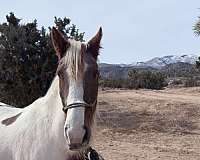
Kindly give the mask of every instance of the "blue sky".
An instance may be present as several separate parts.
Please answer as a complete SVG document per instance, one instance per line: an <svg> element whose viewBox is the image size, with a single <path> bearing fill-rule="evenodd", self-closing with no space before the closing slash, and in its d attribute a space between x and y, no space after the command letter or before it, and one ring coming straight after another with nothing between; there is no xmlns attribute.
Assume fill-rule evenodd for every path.
<svg viewBox="0 0 200 160"><path fill-rule="evenodd" d="M104 48L101 52L100 59L101 62L114 63L130 63L136 61L144 61L157 56L169 55L174 54L178 55L185 54L200 54L200 36L199 38L194 35L192 28L196 21L198 16L200 16L200 0L122 0L103 0L99 1L91 0L78 1L58 0L34 0L30 1L26 0L13 0L7 1L1 1L0 10L0 22L5 22L5 15L12 11L16 14L16 16L23 19L23 22L29 22L37 18L39 26L44 26L48 27L53 25L54 16L61 17L67 16L67 17L71 18L72 22L77 25L80 30L86 32L85 38L88 39L95 34L99 26L103 26L103 36L102 43Z"/></svg>

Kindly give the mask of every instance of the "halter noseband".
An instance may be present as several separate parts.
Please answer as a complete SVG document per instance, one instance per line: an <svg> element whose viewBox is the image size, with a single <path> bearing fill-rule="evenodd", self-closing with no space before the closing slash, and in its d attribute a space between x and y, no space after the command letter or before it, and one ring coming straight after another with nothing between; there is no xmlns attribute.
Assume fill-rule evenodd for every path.
<svg viewBox="0 0 200 160"><path fill-rule="evenodd" d="M97 100L94 101L94 102L90 104L86 103L73 103L69 105L64 106L63 108L63 112L66 113L67 113L67 111L68 109L81 107L86 108L90 108L90 109L94 106L96 105Z"/></svg>

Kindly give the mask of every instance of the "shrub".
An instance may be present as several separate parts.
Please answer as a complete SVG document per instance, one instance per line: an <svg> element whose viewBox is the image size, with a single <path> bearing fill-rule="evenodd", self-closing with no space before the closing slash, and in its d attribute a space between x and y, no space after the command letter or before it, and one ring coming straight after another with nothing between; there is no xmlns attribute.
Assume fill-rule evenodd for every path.
<svg viewBox="0 0 200 160"><path fill-rule="evenodd" d="M23 107L31 103L36 99L42 96L46 93L55 74L57 66L57 58L54 52L49 33L43 26L40 30L37 27L37 22L35 19L33 22L25 24L21 24L19 19L11 12L10 15L6 16L7 22L0 25L0 87L1 90L0 95L0 101L13 105L17 107ZM70 25L70 19L66 18L63 19L55 17L55 26L63 33L67 36L75 39L83 41L84 33L79 33L79 32L75 25ZM49 27L49 32L51 29Z"/></svg>
<svg viewBox="0 0 200 160"><path fill-rule="evenodd" d="M117 88L127 88L127 80L125 79L112 79L106 78L108 79L100 79L99 84L101 87Z"/></svg>
<svg viewBox="0 0 200 160"><path fill-rule="evenodd" d="M129 82L129 88L133 88L137 89L139 88L156 89L161 89L166 86L167 86L166 80L166 76L160 72L156 71L140 70L142 71L133 70L131 72L130 70L128 76Z"/></svg>
<svg viewBox="0 0 200 160"><path fill-rule="evenodd" d="M194 77L189 77L191 78L186 79L184 83L184 86L187 87L192 87L199 86L200 85L198 79Z"/></svg>
<svg viewBox="0 0 200 160"><path fill-rule="evenodd" d="M167 86L167 84L165 80L166 78L166 76L160 72L154 71L144 71L146 70L141 71L135 70L130 70L128 74L128 78L124 79L110 79L112 78L106 79L101 79L99 84L103 87L118 88L122 88L137 89L141 88L152 89L161 89L166 86Z"/></svg>

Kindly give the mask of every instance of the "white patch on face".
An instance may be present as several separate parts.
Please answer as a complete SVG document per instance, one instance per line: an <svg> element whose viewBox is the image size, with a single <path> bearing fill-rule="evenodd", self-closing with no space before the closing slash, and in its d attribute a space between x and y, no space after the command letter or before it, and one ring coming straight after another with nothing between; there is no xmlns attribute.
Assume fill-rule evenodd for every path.
<svg viewBox="0 0 200 160"><path fill-rule="evenodd" d="M73 144L78 143L76 144L81 144L83 140L83 138L85 134L84 124L85 108L81 107L76 107L78 108L74 108L68 109L67 114L65 125L67 139L69 144ZM83 81L79 79L75 80L76 79L70 79L69 82L69 88L67 100L67 105L73 104L76 103L84 103L83 96Z"/></svg>
<svg viewBox="0 0 200 160"><path fill-rule="evenodd" d="M83 81L79 79L75 80L76 79L70 79L69 82L69 88L67 100L67 105L68 105L75 103L84 103L83 98Z"/></svg>

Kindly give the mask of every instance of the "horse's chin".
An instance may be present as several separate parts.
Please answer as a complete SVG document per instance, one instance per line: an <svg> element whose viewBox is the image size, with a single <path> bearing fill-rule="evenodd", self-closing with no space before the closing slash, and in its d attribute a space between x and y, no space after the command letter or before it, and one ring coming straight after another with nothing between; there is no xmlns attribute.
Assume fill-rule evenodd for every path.
<svg viewBox="0 0 200 160"><path fill-rule="evenodd" d="M69 144L67 140L66 139L67 150L74 152L81 152L87 150L90 146L90 139L85 140L82 144Z"/></svg>

